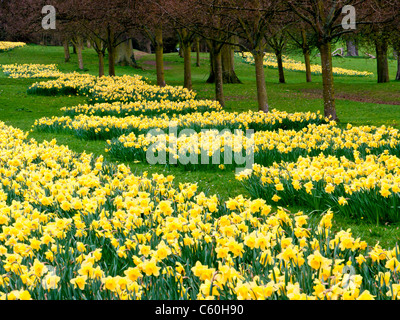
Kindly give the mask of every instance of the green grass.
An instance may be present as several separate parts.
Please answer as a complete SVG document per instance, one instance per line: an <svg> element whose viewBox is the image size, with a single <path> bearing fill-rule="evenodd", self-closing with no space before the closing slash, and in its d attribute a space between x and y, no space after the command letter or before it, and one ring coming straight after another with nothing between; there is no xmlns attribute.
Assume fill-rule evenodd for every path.
<svg viewBox="0 0 400 320"><path fill-rule="evenodd" d="M377 84L376 77L358 77L336 76L335 81L335 91L338 96L337 103L337 112L342 125L349 123L356 125L390 125L400 128L400 82L393 81L385 84ZM31 129L35 119L62 115L60 108L85 103L85 98L78 96L36 96L26 94L27 88L38 80L30 79L9 79L0 71L0 120L8 124L26 131ZM268 98L270 107L289 112L306 111L323 112L323 102L320 96L322 84L321 76L312 76L313 83L306 83L304 72L285 72L286 84L278 84L278 70L266 69ZM213 194L218 194L223 201L240 194L249 196L246 190L234 177L234 172L220 171L200 171L192 172L172 167L152 166L142 163L128 163L134 172L141 174L146 170L150 175L154 173L173 174L178 182L197 182L200 190ZM237 57L235 66L237 75L243 83L224 85L227 111L236 111L257 110L256 89L254 71L254 67L244 63ZM71 54L71 61L65 64L62 47L29 46L0 54L0 64L27 63L57 64L62 72L78 71L76 55ZM351 228L354 234L371 244L380 241L381 245L392 247L400 236L399 225L392 225L376 227L361 221L351 221L335 216L336 228L346 229ZM48 134L33 132L29 136L39 141L56 139L59 144L67 145L76 152L84 151L98 155L103 154L107 160L111 160L104 151L105 143L101 141L83 141L67 134ZM208 54L204 53L201 57L201 67L196 67L194 62L195 54L193 54L192 76L193 88L198 94L198 99L214 99L214 85L205 83L209 72ZM165 54L165 77L168 85L183 85L183 60L177 53ZM129 74L141 74L154 83L156 79L155 67L145 62L156 60L154 55L145 55L137 60L144 69L116 66L116 75ZM376 73L376 61L368 58L335 58L333 60L334 66ZM85 49L83 53L86 73L97 75L97 56L93 49ZM394 78L397 62L389 59L390 75ZM312 63L319 63L319 57L313 56ZM290 208L294 210L306 210L306 208ZM301 60L301 56L294 55L293 58Z"/></svg>

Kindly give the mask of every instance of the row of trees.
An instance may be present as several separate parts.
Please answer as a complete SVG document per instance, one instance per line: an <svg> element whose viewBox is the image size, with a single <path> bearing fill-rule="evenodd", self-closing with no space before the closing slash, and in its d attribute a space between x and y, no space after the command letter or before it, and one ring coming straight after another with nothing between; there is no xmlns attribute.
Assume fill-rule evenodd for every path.
<svg viewBox="0 0 400 320"><path fill-rule="evenodd" d="M325 116L338 120L336 113L332 61L332 44L343 37L353 48L358 39L367 39L375 48L378 82L389 82L388 63L388 50L390 46L400 53L400 21L399 8L400 0L209 0L53 0L52 5L57 9L57 29L49 31L62 37L67 56L69 43L73 44L77 51L80 67L83 68L82 51L84 42L88 39L98 55L100 76L104 75L104 59L108 58L108 75L115 76L115 62L121 58L129 63L135 64L130 38L137 32L145 34L153 46L156 56L157 84L165 87L163 49L163 40L166 34L174 33L178 36L180 49L184 60L184 87L192 89L191 70L192 66L191 57L193 47L199 47L200 40L207 45L210 56L210 76L207 82L214 82L216 99L224 106L223 83L240 81L234 72L233 57L234 48L251 53L254 57L258 107L262 111L268 112L269 107L263 61L267 48L272 49L277 58L279 69L279 82L285 82L282 64L282 55L288 42L297 47L303 52L306 66L306 81L311 81L310 54L313 48L317 49L321 58L324 106ZM47 3L40 0L0 0L0 22L3 27L0 33L17 36L41 32L42 7ZM344 28L342 23L345 15L341 9L352 4L356 13L356 29Z"/></svg>

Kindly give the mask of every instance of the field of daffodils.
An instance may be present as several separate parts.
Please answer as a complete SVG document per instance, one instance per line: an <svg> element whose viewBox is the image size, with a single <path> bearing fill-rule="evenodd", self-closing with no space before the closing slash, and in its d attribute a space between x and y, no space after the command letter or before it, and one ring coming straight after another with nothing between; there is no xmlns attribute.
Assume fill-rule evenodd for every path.
<svg viewBox="0 0 400 320"><path fill-rule="evenodd" d="M177 160L188 152L199 155L204 151L211 160L216 153L222 160L227 147L245 155L250 148L254 155L254 165L235 174L251 193L252 199L240 195L223 202L218 195L209 195L199 192L196 182L176 183L174 177L157 174L136 176L129 166L112 162L84 153L78 154L52 140L39 143L29 138L29 134L0 122L0 299L45 299L54 300L77 299L221 299L388 300L400 298L400 251L398 246L387 248L355 238L350 229L332 232L333 215L346 215L380 223L400 220L400 185L399 132L395 128L370 126L341 128L319 114L307 113L290 114L274 110L267 114L257 112L227 113L215 101L197 100L195 93L180 87L157 88L139 76L99 77L77 73L60 74L55 66L31 65L0 66L9 77L44 77L28 89L29 94L79 94L87 97L87 104L63 109L65 116L37 119L32 130L46 132L64 132L89 140L104 140L104 149L116 159L145 162L149 147L155 152L166 151L169 159ZM177 161L175 165L197 170L232 170L241 166L234 161L228 165L204 166L200 162L187 164ZM324 211L319 220L312 219L302 211L290 211L290 204ZM235 130L251 131L236 140ZM176 135L170 134L169 128L175 128Z"/></svg>

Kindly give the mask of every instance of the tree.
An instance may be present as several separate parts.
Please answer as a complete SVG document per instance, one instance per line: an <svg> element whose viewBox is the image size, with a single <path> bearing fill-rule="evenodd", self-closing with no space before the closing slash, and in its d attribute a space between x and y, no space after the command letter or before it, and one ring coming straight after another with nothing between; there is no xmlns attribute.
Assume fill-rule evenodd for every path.
<svg viewBox="0 0 400 320"><path fill-rule="evenodd" d="M179 42L179 53L184 59L184 87L192 91L192 77L191 68L192 64L191 57L193 42L198 34L196 27L199 21L199 14L198 6L195 0L178 1L172 0L164 0L162 7L165 13L170 20L171 26L174 29L178 36Z"/></svg>
<svg viewBox="0 0 400 320"><path fill-rule="evenodd" d="M98 71L99 77L105 76L104 67L105 53L107 48L104 42L101 37L95 36L98 34L98 30L96 33L91 33L89 34L89 38L91 38L92 42L92 46L93 48L96 52L98 56Z"/></svg>
<svg viewBox="0 0 400 320"><path fill-rule="evenodd" d="M397 70L395 78L396 81L400 81L400 28L399 23L400 17L397 17L395 24L396 26L392 35L392 41L394 52L394 56L397 60Z"/></svg>
<svg viewBox="0 0 400 320"><path fill-rule="evenodd" d="M129 36L126 36L126 40L120 43L116 48L115 63L116 65L137 67L136 62L134 55L132 40Z"/></svg>
<svg viewBox="0 0 400 320"><path fill-rule="evenodd" d="M176 29L179 36L181 47L183 53L184 63L184 87L192 91L192 74L191 70L192 62L191 58L192 48L193 43L196 33L190 29L185 27L179 27Z"/></svg>
<svg viewBox="0 0 400 320"><path fill-rule="evenodd" d="M397 70L395 79L396 81L400 81L400 53L399 55L400 49L400 45L396 47L397 53L398 51L397 58Z"/></svg>
<svg viewBox="0 0 400 320"><path fill-rule="evenodd" d="M356 57L359 56L358 45L358 38L355 36L345 37L346 45L346 56L352 57Z"/></svg>
<svg viewBox="0 0 400 320"><path fill-rule="evenodd" d="M300 1L286 0L285 1L289 8L300 18L311 27L315 43L320 53L321 61L323 89L324 111L324 115L334 120L338 121L336 110L334 88L332 57L332 42L340 37L344 34L353 32L352 28L348 29L343 27L342 21L344 17L342 13L345 5L353 5L356 11L361 13L363 4L367 0L304 0ZM364 20L358 14L357 24Z"/></svg>
<svg viewBox="0 0 400 320"><path fill-rule="evenodd" d="M78 66L80 70L84 70L84 66L83 59L82 51L84 46L84 42L83 35L77 32L71 37L71 41L75 47L77 51L78 62Z"/></svg>
<svg viewBox="0 0 400 320"><path fill-rule="evenodd" d="M398 9L399 5L398 1L392 1L394 2L374 0L376 1L372 1L371 7L375 21L371 26L372 32L372 37L374 40L376 51L378 82L379 83L385 83L390 81L388 62L388 52L390 44L392 44L395 50L400 47L399 42L399 23L400 21L398 13Z"/></svg>
<svg viewBox="0 0 400 320"><path fill-rule="evenodd" d="M45 30L42 25L43 16L42 9L47 3L45 1L37 0L11 1L2 0L1 7L0 16L5 26L5 30L9 36L14 37L22 41L27 41L37 35L47 36L51 35L53 38L60 37L64 48L64 59L66 63L70 60L69 45L69 41L77 48L78 58L78 66L80 70L84 69L82 53L83 45L83 39L85 36L85 30L78 24L76 20L64 20L60 14L60 10L62 11L64 7L72 6L72 0L67 1L55 0L51 3L56 7L57 17L56 29Z"/></svg>
<svg viewBox="0 0 400 320"><path fill-rule="evenodd" d="M155 49L156 62L157 84L162 87L166 86L164 71L164 60L163 56L164 48L163 37L164 29L170 27L168 18L165 10L166 4L164 0L143 0L141 7L141 14L142 20L141 26L151 43Z"/></svg>
<svg viewBox="0 0 400 320"><path fill-rule="evenodd" d="M196 36L194 42L194 49L196 52L196 67L200 67L200 36Z"/></svg>
<svg viewBox="0 0 400 320"><path fill-rule="evenodd" d="M64 36L62 40L64 51L64 56L65 62L69 62L70 60L70 56L69 43L69 39L66 39L68 38Z"/></svg>
<svg viewBox="0 0 400 320"><path fill-rule="evenodd" d="M227 40L231 43L224 44L221 49L222 71L222 76L224 85L229 83L233 84L235 83L237 84L242 83L238 77L235 71L234 51L235 45L233 44L238 42L235 40L236 36L232 36ZM215 60L213 50L210 49L210 44L209 42L210 56L210 73L208 78L206 82L209 83L215 83L216 72L215 71Z"/></svg>
<svg viewBox="0 0 400 320"><path fill-rule="evenodd" d="M375 44L376 53L377 69L377 73L378 83L385 83L390 81L389 73L388 58L388 53L389 45L388 41L389 35L385 30L377 30L375 34L376 35L374 40Z"/></svg>
<svg viewBox="0 0 400 320"><path fill-rule="evenodd" d="M306 72L305 71L306 78L306 82L312 82L311 63L311 55L310 32L306 28L305 22L301 20L298 20L287 29L287 34L288 34L292 44L297 48L301 49L302 53L303 53Z"/></svg>
<svg viewBox="0 0 400 320"><path fill-rule="evenodd" d="M231 30L231 21L223 15L223 10L221 6L224 0L191 0L193 1L175 2L175 6L170 3L166 9L173 22L179 36L180 49L183 53L184 61L184 87L191 89L192 85L191 80L191 56L192 46L196 38L200 37L205 40L210 51L210 58L211 72L213 76L212 82L215 82L216 99L222 105L224 105L223 90L223 73L222 50L224 45L231 44L228 40L232 35ZM231 59L233 53L227 48L227 53ZM232 61L230 60L224 64L228 68Z"/></svg>
<svg viewBox="0 0 400 320"><path fill-rule="evenodd" d="M200 0L198 10L203 13L198 17L202 17L198 20L197 29L205 40L210 52L210 75L207 83L215 83L216 100L223 106L225 105L223 86L224 83L240 83L234 70L234 46L237 41L234 32L236 27L235 22L226 17L228 13L223 6L224 2L221 0L212 1L208 0Z"/></svg>
<svg viewBox="0 0 400 320"><path fill-rule="evenodd" d="M227 13L227 17L232 20L237 27L237 35L244 40L238 43L242 50L250 52L253 56L255 64L258 110L268 112L269 108L266 87L265 70L263 61L267 44L266 38L269 28L275 23L274 19L282 9L282 1L254 0L225 0L223 6Z"/></svg>
<svg viewBox="0 0 400 320"><path fill-rule="evenodd" d="M122 0L81 0L77 2L73 0L54 0L56 8L58 9L58 20L71 24L79 25L81 29L85 31L86 35L91 39L99 59L99 75L104 74L104 54L106 49L108 53L108 72L110 76L115 76L115 66L116 48L122 43L126 41L126 35L137 26L137 19L136 12L140 2L133 0L124 1ZM79 37L75 43L80 43Z"/></svg>
<svg viewBox="0 0 400 320"><path fill-rule="evenodd" d="M394 26L392 35L391 40L394 51L394 56L397 60L397 70L395 78L396 81L400 81L400 16L397 15L394 20L392 24Z"/></svg>
<svg viewBox="0 0 400 320"><path fill-rule="evenodd" d="M222 64L223 82L226 83L234 84L238 84L242 83L238 77L235 71L235 53L234 48L237 46L233 44L225 44L222 48L221 54ZM232 43L237 43L236 36L230 36L232 37L228 40Z"/></svg>
<svg viewBox="0 0 400 320"><path fill-rule="evenodd" d="M273 50L277 59L279 78L279 83L285 83L285 78L283 64L283 51L285 47L286 43L286 36L285 32L281 31L276 34L267 38L267 41L269 45Z"/></svg>
<svg viewBox="0 0 400 320"><path fill-rule="evenodd" d="M398 26L398 13L399 1L397 0L386 1L382 0L368 0L363 10L369 15L369 23L362 27L360 33L363 37L365 43L375 49L375 54L377 65L377 75L378 83L385 83L390 81L388 62L388 52L390 45L396 37L396 29Z"/></svg>
<svg viewBox="0 0 400 320"><path fill-rule="evenodd" d="M0 3L0 26L5 34L7 35L8 40L28 41L33 34L45 33L45 31L42 27L41 23L43 18L42 9L45 4L38 0L24 0L22 4L20 1L2 0Z"/></svg>

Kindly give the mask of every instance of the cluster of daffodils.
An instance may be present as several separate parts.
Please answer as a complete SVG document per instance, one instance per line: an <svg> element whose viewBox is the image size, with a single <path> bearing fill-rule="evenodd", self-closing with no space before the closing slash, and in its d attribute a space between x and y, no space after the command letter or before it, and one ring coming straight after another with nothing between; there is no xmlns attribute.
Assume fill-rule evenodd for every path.
<svg viewBox="0 0 400 320"><path fill-rule="evenodd" d="M90 88L86 88L89 96L95 102L105 102L120 101L122 102L148 100L146 101L160 101L165 100L178 101L182 101L194 99L196 97L196 93L181 86L170 86L168 85L163 87L147 84L142 77L137 75L133 76L124 75L119 77L100 77Z"/></svg>
<svg viewBox="0 0 400 320"><path fill-rule="evenodd" d="M157 134L159 135L147 134L136 135L133 133L107 141L108 145L106 151L114 158L127 161L146 162L150 164L175 165L183 168L187 170L205 170L214 168L225 169L246 165L251 165L253 160L254 146L253 140L251 136L245 135L244 131L237 132L213 130L206 130L195 134L187 134L183 131L180 135L174 134Z"/></svg>
<svg viewBox="0 0 400 320"><path fill-rule="evenodd" d="M3 52L5 52L11 50L15 48L23 47L27 44L23 42L14 42L0 41L0 53Z"/></svg>
<svg viewBox="0 0 400 320"><path fill-rule="evenodd" d="M353 218L364 219L378 222L393 222L400 221L400 159L396 156L384 152L379 155L369 155L364 158L359 157L359 152L355 151L354 156L355 160L351 161L344 156L340 157L333 155L327 156L321 155L314 157L300 157L297 162L286 162L276 163L268 168L257 164L251 169L243 171L235 177L239 180L243 181L252 194L272 201L280 205L291 205L298 204L317 209L332 208L343 214Z"/></svg>
<svg viewBox="0 0 400 320"><path fill-rule="evenodd" d="M98 77L87 74L82 74L74 72L63 75L56 80L37 82L28 88L28 93L35 94L49 95L60 94L75 94L87 96L90 101L97 102L113 102L118 101L123 102L149 100L150 101L160 101L164 100L179 101L194 99L196 95L194 92L182 87L167 86L163 87L148 84L143 77L138 75L132 76L126 75L113 77L109 76Z"/></svg>
<svg viewBox="0 0 400 320"><path fill-rule="evenodd" d="M284 55L283 56L283 68L290 71L306 71L306 67L304 63L299 61L294 60ZM359 71L341 68L339 67L333 67L333 75L356 76L370 76L374 74L366 71ZM265 67L276 69L278 68L278 63L275 55L270 53L265 53L264 59L263 63ZM243 61L250 64L254 64L254 58L252 54L248 52L244 52L242 56L243 57ZM317 75L322 74L322 69L320 65L312 64L310 67L312 73Z"/></svg>
<svg viewBox="0 0 400 320"><path fill-rule="evenodd" d="M153 115L166 114L170 115L175 114L185 114L197 112L202 113L208 111L221 111L222 108L219 102L210 100L198 100L190 99L192 100L178 101L171 101L167 100L161 101L140 101L124 103L125 102L103 103L98 103L93 105L87 104L70 107L61 108L65 116L74 117L81 114L92 116L99 116L101 117L106 116L125 117L135 115L146 115L150 116Z"/></svg>
<svg viewBox="0 0 400 320"><path fill-rule="evenodd" d="M10 64L6 65L0 65L6 75L11 78L55 78L60 77L63 73L60 72L55 64L46 65L42 64Z"/></svg>
<svg viewBox="0 0 400 320"><path fill-rule="evenodd" d="M147 133L151 130L161 133L174 129L178 132L189 128L194 133L207 129L230 130L238 129L243 130L276 130L281 128L286 129L295 128L299 130L311 124L316 125L328 122L325 118L319 114L313 113L297 113L291 114L274 110L269 113L248 111L243 113L220 111L207 111L203 110L203 113L197 112L185 114L173 114L169 116L167 112L162 113L152 117L146 115L147 111L137 115L121 117L115 116L100 116L88 115L84 113L79 114L72 118L68 116L46 118L42 118L35 121L34 126L35 129L42 132L69 132L81 138L94 140L109 139L132 133L137 134L143 134ZM187 109L192 104L193 106L212 109L219 109L220 105L216 102L199 100L195 102L187 101ZM99 104L92 106L96 110L101 110L102 107L107 108L108 105ZM185 103L170 102L166 104L172 108L176 105L185 105ZM91 107L84 107L78 107L84 110L91 110ZM144 107L149 103L143 102ZM149 105L155 106L156 102ZM103 112L108 112L105 108ZM158 104L164 105L164 102Z"/></svg>
<svg viewBox="0 0 400 320"><path fill-rule="evenodd" d="M67 95L71 95L82 94L81 91L85 88L92 85L96 82L97 77L89 74L83 74L76 72L64 74L54 80L39 81L33 84L29 87L27 93L32 94L49 95L51 96L59 94Z"/></svg>
<svg viewBox="0 0 400 320"><path fill-rule="evenodd" d="M349 125L344 129L337 127L333 121L328 124L317 125L311 124L299 131L289 130L279 130L275 132L256 132L254 135L254 148L255 154L260 156L256 159L256 163L267 165L282 161L295 161L301 156L315 156L321 153L328 155L345 156L352 160L354 151L358 151L364 157L369 154L378 154L384 151L394 154L398 153L400 149L400 134L399 130L392 127L380 126L382 127L369 126L353 127Z"/></svg>
<svg viewBox="0 0 400 320"><path fill-rule="evenodd" d="M83 114L72 118L67 116L47 118L42 118L35 121L34 125L34 129L40 132L47 132L56 133L63 132L70 133L82 139L89 140L103 140L108 139L132 132L145 132L157 128L168 128L172 120L165 115L161 115L158 117L150 117L139 115L122 118L110 116L103 117L97 116L88 116Z"/></svg>
<svg viewBox="0 0 400 320"><path fill-rule="evenodd" d="M0 299L52 299L57 300L80 299L264 299L339 299L400 299L400 257L399 248L383 249L377 244L371 247L359 238L354 238L350 230L331 231L333 213L329 210L322 215L319 224L310 223L308 216L301 212L293 213L281 208L273 212L263 199L250 200L239 196L222 203L217 196L210 196L197 192L197 184L175 184L173 176L153 175L135 176L127 166L106 163L102 157L74 153L64 146L57 145L55 141L39 143L33 140L28 141L23 131L0 124Z"/></svg>
<svg viewBox="0 0 400 320"><path fill-rule="evenodd" d="M254 163L261 165L272 165L281 161L292 162L302 157L315 156L321 154L328 155L345 156L350 159L354 159L354 151L364 158L368 155L384 152L397 155L400 149L399 130L388 127L350 127L343 129L336 127L333 122L323 125L310 125L298 131L292 130L260 131L224 131L212 130L189 134L185 131L178 133L178 131L158 134L126 134L108 141L107 151L116 159L141 161L145 162L150 155L163 153L166 163L179 162L174 164L182 165L186 168L209 168L203 164L199 166L201 157L209 157L215 159L213 164L228 164L220 168L225 169L227 165L243 167L243 156L253 158ZM191 159L180 162L180 158ZM233 157L237 153L237 158Z"/></svg>

